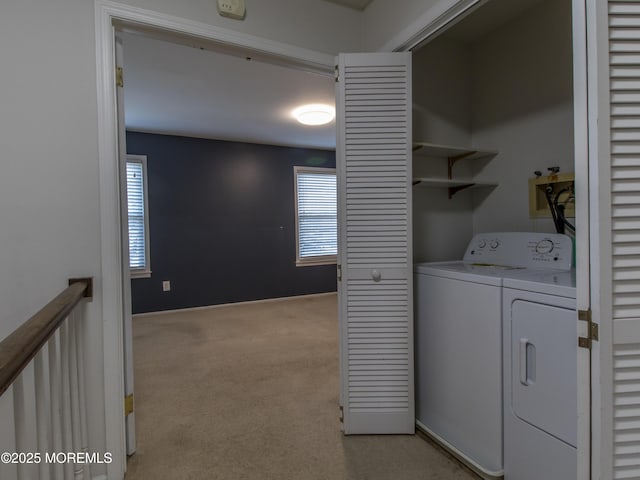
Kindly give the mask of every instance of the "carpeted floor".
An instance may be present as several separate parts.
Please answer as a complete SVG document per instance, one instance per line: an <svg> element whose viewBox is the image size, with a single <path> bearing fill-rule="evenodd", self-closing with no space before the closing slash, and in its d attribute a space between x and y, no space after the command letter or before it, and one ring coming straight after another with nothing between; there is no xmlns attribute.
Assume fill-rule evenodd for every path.
<svg viewBox="0 0 640 480"><path fill-rule="evenodd" d="M418 436L343 436L340 431L338 401L337 296L329 295L223 307L204 310L136 317L133 322L137 437L137 453L128 460L127 480L172 479L279 480L336 479L383 480L436 479L467 480L477 478Z"/></svg>

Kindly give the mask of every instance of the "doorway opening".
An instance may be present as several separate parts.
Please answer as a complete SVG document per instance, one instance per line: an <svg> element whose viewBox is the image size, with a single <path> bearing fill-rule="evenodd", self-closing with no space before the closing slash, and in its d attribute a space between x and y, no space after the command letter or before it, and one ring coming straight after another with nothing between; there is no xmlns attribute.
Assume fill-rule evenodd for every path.
<svg viewBox="0 0 640 480"><path fill-rule="evenodd" d="M128 278L128 265L123 264L123 321L125 398L133 398L133 364L132 313L173 310L312 293L335 281L335 265L297 269L292 244L294 218L289 215L293 202L293 172L296 165L335 168L335 125L315 129L297 125L289 113L300 102L333 102L333 76L322 69L258 52L159 30L133 27L117 22L116 56L122 69L123 87L118 89L118 131L121 172L128 155L145 155L147 168L150 273L146 276ZM123 259L127 259L126 180L120 176ZM135 412L126 417L127 455L135 452ZM301 286L307 278L313 281L306 287ZM278 275L278 283L266 277Z"/></svg>

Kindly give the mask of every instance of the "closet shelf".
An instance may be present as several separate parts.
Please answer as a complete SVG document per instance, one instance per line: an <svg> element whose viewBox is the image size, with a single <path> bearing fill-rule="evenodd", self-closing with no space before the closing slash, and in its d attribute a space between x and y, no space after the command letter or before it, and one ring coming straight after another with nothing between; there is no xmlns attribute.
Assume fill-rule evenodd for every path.
<svg viewBox="0 0 640 480"><path fill-rule="evenodd" d="M413 185L416 186L435 188L441 187L448 188L449 198L459 191L467 188L490 187L496 187L498 184L494 182L480 182L473 179L453 179L453 167L459 160L477 160L485 158L492 158L498 154L496 150L480 149L469 147L460 147L421 142L413 144L413 150L414 156L443 160L447 159L447 179L430 177L424 178L414 178Z"/></svg>
<svg viewBox="0 0 640 480"><path fill-rule="evenodd" d="M413 143L413 153L418 156L451 159L456 159L455 161L463 159L468 159L475 160L487 157L491 157L497 155L499 151L493 150L476 148L472 147L461 147L422 142Z"/></svg>
<svg viewBox="0 0 640 480"><path fill-rule="evenodd" d="M499 153L493 150L481 149L470 147L460 147L428 143L413 143L413 151L414 155L437 159L447 159L448 175L449 180L453 178L453 167L459 160L478 160L484 158L493 157Z"/></svg>
<svg viewBox="0 0 640 480"><path fill-rule="evenodd" d="M495 187L499 184L496 182L476 181L472 179L457 179L453 180L429 177L413 178L413 187L440 188L448 188L449 199L453 197L453 195L459 191L469 188Z"/></svg>

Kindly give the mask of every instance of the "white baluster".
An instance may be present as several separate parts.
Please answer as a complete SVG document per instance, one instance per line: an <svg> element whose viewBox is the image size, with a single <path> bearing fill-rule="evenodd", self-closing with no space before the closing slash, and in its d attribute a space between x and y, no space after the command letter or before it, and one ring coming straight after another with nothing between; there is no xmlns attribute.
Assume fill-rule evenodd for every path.
<svg viewBox="0 0 640 480"><path fill-rule="evenodd" d="M33 360L34 364L36 403L37 447L37 451L41 456L39 466L39 480L50 480L52 477L51 464L46 462L44 457L47 451L50 451L52 447L51 414L51 406L50 383L48 363L48 346L46 343Z"/></svg>
<svg viewBox="0 0 640 480"><path fill-rule="evenodd" d="M78 310L76 328L76 353L78 365L79 408L81 432L81 451L88 454L88 427L87 416L85 370L85 357L84 353L85 337L85 317L83 309L83 305L79 305L76 310ZM85 464L84 473L84 480L91 479L90 466Z"/></svg>
<svg viewBox="0 0 640 480"><path fill-rule="evenodd" d="M13 388L11 385L0 397L0 420L2 423L2 428L0 428L0 453L9 452L16 452L14 411L13 392ZM17 466L16 464L0 462L0 478L4 480L18 480L18 475Z"/></svg>
<svg viewBox="0 0 640 480"><path fill-rule="evenodd" d="M70 363L69 367L70 381L71 407L72 433L72 438L73 452L81 452L81 435L80 412L79 398L80 398L78 378L77 338L77 323L78 315L76 309L70 315L68 320L69 334L69 355ZM74 470L74 479L81 480L84 478L84 463L76 462Z"/></svg>
<svg viewBox="0 0 640 480"><path fill-rule="evenodd" d="M52 445L50 453L54 453L63 451L62 429L62 383L60 345L60 331L58 330L50 339L48 343L49 371L50 375L51 419L50 427L52 435ZM62 464L52 463L53 478L56 480L64 480L64 470Z"/></svg>
<svg viewBox="0 0 640 480"><path fill-rule="evenodd" d="M62 426L63 452L73 452L71 409L70 374L70 349L68 319L62 323L60 330L60 343L62 366L61 370L62 378ZM64 464L64 478L67 480L74 478L74 465L68 462Z"/></svg>
<svg viewBox="0 0 640 480"><path fill-rule="evenodd" d="M23 369L23 370L13 384L15 420L16 432L16 452L24 454L35 453L37 450L35 386L35 379L33 361ZM20 462L18 465L18 479L33 479L37 478L38 472L38 467L36 463L28 463Z"/></svg>

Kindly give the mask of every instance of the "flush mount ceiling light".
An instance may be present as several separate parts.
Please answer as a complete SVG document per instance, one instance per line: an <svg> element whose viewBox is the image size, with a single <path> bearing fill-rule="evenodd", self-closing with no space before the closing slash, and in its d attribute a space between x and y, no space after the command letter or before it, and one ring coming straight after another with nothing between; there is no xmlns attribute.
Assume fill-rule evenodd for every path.
<svg viewBox="0 0 640 480"><path fill-rule="evenodd" d="M335 110L333 106L322 104L307 104L299 107L293 110L292 114L297 121L305 125L323 125L332 121L335 117Z"/></svg>

